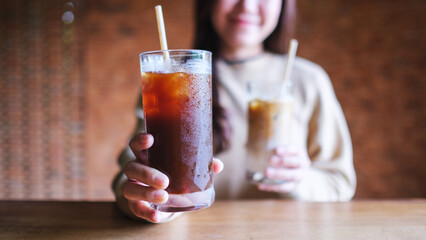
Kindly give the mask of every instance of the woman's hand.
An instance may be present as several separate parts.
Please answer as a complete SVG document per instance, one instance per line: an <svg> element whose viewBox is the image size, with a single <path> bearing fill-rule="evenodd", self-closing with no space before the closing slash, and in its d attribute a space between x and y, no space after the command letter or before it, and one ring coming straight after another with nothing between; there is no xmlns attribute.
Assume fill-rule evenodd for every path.
<svg viewBox="0 0 426 240"><path fill-rule="evenodd" d="M259 190L283 193L290 193L296 188L298 183L305 177L306 171L311 165L311 160L310 160L306 150L298 147L292 146L279 147L274 150L274 154L269 160L270 165L265 172L266 177L270 179L277 180L284 180L284 183L275 185L269 184L259 184L258 186Z"/></svg>
<svg viewBox="0 0 426 240"><path fill-rule="evenodd" d="M122 191L123 195L128 201L129 208L137 217L156 223L170 221L181 214L161 212L150 207L149 203L157 203L157 204L166 202L168 198L168 194L165 190L169 184L169 180L167 176L161 172L153 168L144 165L146 162L145 150L152 146L154 140L151 134L139 133L132 138L129 144L129 146L137 159L134 161L128 163L124 170L125 175L129 178L128 182L124 184ZM213 169L215 174L221 172L223 168L223 163L217 159L213 159Z"/></svg>

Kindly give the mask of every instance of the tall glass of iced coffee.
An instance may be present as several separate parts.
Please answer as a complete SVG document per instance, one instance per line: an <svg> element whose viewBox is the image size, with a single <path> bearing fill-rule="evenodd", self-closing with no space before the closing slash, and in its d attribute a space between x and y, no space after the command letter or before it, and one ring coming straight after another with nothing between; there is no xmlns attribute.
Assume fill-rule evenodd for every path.
<svg viewBox="0 0 426 240"><path fill-rule="evenodd" d="M260 82L248 82L248 95L249 99L248 110L248 126L247 155L247 177L249 181L256 184L260 183L267 184L277 184L284 183L281 181L269 179L264 174L269 162L275 148L289 144L291 139L291 126L293 106L293 101L292 82L289 81L284 83L279 81L266 83Z"/></svg>
<svg viewBox="0 0 426 240"><path fill-rule="evenodd" d="M213 156L212 137L212 108L211 53L203 50L167 50L147 52L140 54L140 59L142 82L143 109L146 128L146 132L154 136L154 144L147 151L149 166L159 170L169 177L170 183L166 191L170 194L167 203L151 205L160 211L171 212L192 211L210 206L214 200L215 192L213 186L213 177L212 160Z"/></svg>

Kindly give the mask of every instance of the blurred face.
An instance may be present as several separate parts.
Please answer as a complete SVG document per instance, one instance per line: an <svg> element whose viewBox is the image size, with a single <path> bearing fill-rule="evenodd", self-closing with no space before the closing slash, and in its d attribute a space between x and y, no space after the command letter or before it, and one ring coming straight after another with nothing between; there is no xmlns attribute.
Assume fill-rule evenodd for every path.
<svg viewBox="0 0 426 240"><path fill-rule="evenodd" d="M216 0L211 16L213 25L221 40L221 49L255 48L262 48L262 43L274 30L278 23L282 5L282 0Z"/></svg>

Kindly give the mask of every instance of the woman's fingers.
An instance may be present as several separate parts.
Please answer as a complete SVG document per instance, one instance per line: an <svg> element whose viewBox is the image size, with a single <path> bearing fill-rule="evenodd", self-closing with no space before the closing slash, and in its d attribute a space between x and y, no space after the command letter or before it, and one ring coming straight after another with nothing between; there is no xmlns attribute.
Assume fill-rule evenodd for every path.
<svg viewBox="0 0 426 240"><path fill-rule="evenodd" d="M128 203L129 208L133 213L135 215L140 218L147 220L154 223L158 223L161 221L159 211L156 210L150 207L148 202L137 200L129 200Z"/></svg>
<svg viewBox="0 0 426 240"><path fill-rule="evenodd" d="M292 168L300 168L309 167L311 164L309 157L305 151L301 151L299 150L295 147L279 147L274 150L274 154L269 160L270 165L275 167Z"/></svg>
<svg viewBox="0 0 426 240"><path fill-rule="evenodd" d="M270 159L270 165L275 167L296 168L297 168L301 167L300 154L298 150L294 147L278 147L274 150L274 154Z"/></svg>
<svg viewBox="0 0 426 240"><path fill-rule="evenodd" d="M219 159L215 158L213 158L213 168L214 174L218 174L219 173L223 170L224 166L223 162Z"/></svg>
<svg viewBox="0 0 426 240"><path fill-rule="evenodd" d="M275 180L280 180L285 183L279 184L259 184L258 186L259 190L266 191L286 193L291 192L295 189L297 185L304 177L306 173L306 169L312 164L307 153L293 146L288 146L286 147L279 147L274 150L274 154L269 160L270 166L265 170L265 174L268 179Z"/></svg>
<svg viewBox="0 0 426 240"><path fill-rule="evenodd" d="M298 155L282 157L277 155L273 155L270 159L270 165L275 167L294 168L298 168L302 167L302 162L299 156Z"/></svg>
<svg viewBox="0 0 426 240"><path fill-rule="evenodd" d="M165 190L157 189L151 188L153 187L144 186L137 182L131 181L127 181L123 186L122 192L124 197L129 200L142 200L154 203L161 203L166 202L168 198L168 194Z"/></svg>
<svg viewBox="0 0 426 240"><path fill-rule="evenodd" d="M161 212L150 207L148 202L137 200L130 200L129 203L129 209L138 217L154 223L158 223L163 222L165 218Z"/></svg>
<svg viewBox="0 0 426 240"><path fill-rule="evenodd" d="M274 151L275 154L282 157L296 155L300 154L299 153L299 148L295 146L291 145L287 146L283 146L277 147Z"/></svg>
<svg viewBox="0 0 426 240"><path fill-rule="evenodd" d="M134 154L138 159L142 159L145 157L144 154L145 150L152 146L154 141L154 139L152 135L145 133L138 133L130 140L129 145L130 148Z"/></svg>
<svg viewBox="0 0 426 240"><path fill-rule="evenodd" d="M147 166L135 161L132 161L127 164L124 170L125 175L129 178L127 179L133 179L157 189L166 189L169 184L169 180L167 176L161 172L153 168Z"/></svg>
<svg viewBox="0 0 426 240"><path fill-rule="evenodd" d="M297 182L301 180L303 176L304 170L304 169L297 168L299 169L276 168L272 167L268 167L265 173L267 178L275 180L283 180L291 182Z"/></svg>
<svg viewBox="0 0 426 240"><path fill-rule="evenodd" d="M286 183L274 185L268 184L259 184L258 187L259 190L273 192L287 193L291 192L296 188L297 184L296 182L286 182Z"/></svg>
<svg viewBox="0 0 426 240"><path fill-rule="evenodd" d="M138 217L154 223L162 223L167 222L174 219L179 216L183 214L181 213L169 213L163 212L156 210L151 207L150 206L148 202L137 200L129 200L128 202L129 208L133 213L135 215Z"/></svg>

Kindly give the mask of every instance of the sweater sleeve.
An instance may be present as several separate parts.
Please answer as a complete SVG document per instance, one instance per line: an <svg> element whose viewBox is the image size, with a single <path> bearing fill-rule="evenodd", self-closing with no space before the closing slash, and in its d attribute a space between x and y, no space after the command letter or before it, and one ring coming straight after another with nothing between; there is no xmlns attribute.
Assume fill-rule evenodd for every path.
<svg viewBox="0 0 426 240"><path fill-rule="evenodd" d="M294 198L307 201L347 201L351 200L355 192L356 182L356 177L353 162L353 156L351 139L347 124L341 107L336 97L330 80L327 74L322 68L318 66L313 83L315 87L314 93L312 97L309 101L312 106L312 113L308 125L308 136L307 141L308 153L312 163L311 167L305 177L300 183L297 188L292 194Z"/></svg>
<svg viewBox="0 0 426 240"><path fill-rule="evenodd" d="M122 192L122 188L125 182L126 183L128 179L124 173L124 169L127 164L128 163L136 159L131 149L127 146L121 153L118 159L118 163L120 167L120 171L115 177L112 183L112 189L114 193L118 207L127 215L133 218L138 219L129 209L127 199L123 196ZM138 104L136 109L137 121L137 126L133 135L140 132L144 131L144 122L142 109L141 104ZM141 98L138 102L141 103Z"/></svg>

